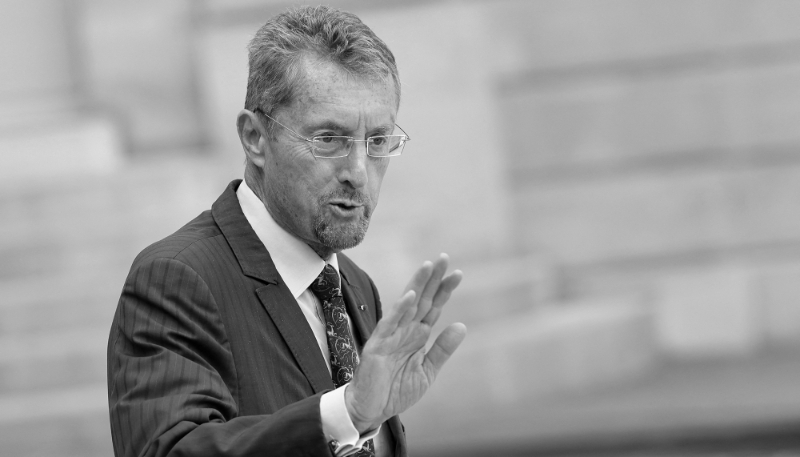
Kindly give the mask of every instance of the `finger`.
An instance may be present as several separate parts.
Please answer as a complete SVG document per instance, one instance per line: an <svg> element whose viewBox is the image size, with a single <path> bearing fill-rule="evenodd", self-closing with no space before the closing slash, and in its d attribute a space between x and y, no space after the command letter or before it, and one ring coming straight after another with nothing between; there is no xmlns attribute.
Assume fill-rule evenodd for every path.
<svg viewBox="0 0 800 457"><path fill-rule="evenodd" d="M418 298L420 296L432 273L433 269L433 263L429 261L425 261L417 270L414 274L404 290L404 293L414 289Z"/></svg>
<svg viewBox="0 0 800 457"><path fill-rule="evenodd" d="M439 257L433 264L433 268L430 276L420 296L418 309L414 319L418 321L428 314L433 302L434 297L438 290L443 277L447 269L449 261L447 254L442 253Z"/></svg>
<svg viewBox="0 0 800 457"><path fill-rule="evenodd" d="M408 290L382 318L378 323L373 333L382 337L392 334L397 328L405 316L408 320L407 315L413 315L412 311L416 311L416 293L412 290Z"/></svg>
<svg viewBox="0 0 800 457"><path fill-rule="evenodd" d="M433 271L433 263L429 261L425 261L412 277L406 288L406 293L414 291L414 313L407 315L403 315L397 325L405 325L415 317L419 298L430 278Z"/></svg>
<svg viewBox="0 0 800 457"><path fill-rule="evenodd" d="M460 270L456 270L443 280L436 294L433 299L431 307L427 314L423 317L422 322L427 324L433 326L440 316L442 312L442 309L449 299L452 293L459 285L463 278L463 274Z"/></svg>
<svg viewBox="0 0 800 457"><path fill-rule="evenodd" d="M463 341L466 336L466 326L461 323L454 323L447 327L436 339L430 350L426 355L423 364L428 375L435 377L446 362Z"/></svg>
<svg viewBox="0 0 800 457"><path fill-rule="evenodd" d="M403 313L400 318L397 324L397 328L408 324L412 320L416 313L418 306L419 301L418 298L418 294L413 290L407 292L403 297L404 300L408 297L408 302L404 304Z"/></svg>

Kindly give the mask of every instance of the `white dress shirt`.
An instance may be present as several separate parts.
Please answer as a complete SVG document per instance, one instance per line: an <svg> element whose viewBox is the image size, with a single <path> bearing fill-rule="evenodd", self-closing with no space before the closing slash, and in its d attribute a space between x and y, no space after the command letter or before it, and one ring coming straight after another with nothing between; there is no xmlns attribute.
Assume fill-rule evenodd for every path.
<svg viewBox="0 0 800 457"><path fill-rule="evenodd" d="M237 190L237 197L245 217L269 253L279 274L296 300L308 323L316 339L330 373L330 359L324 317L321 304L314 293L308 287L328 263L339 272L337 256L334 252L327 260L321 259L308 245L285 230L276 223L261 200L243 181ZM345 385L322 395L320 403L323 431L328 439L334 439L340 443L335 455L346 455L359 448L369 439L376 437L380 431L381 426L363 436L359 435L347 411L344 399ZM386 431L374 441L377 456L390 450L378 448L386 446Z"/></svg>

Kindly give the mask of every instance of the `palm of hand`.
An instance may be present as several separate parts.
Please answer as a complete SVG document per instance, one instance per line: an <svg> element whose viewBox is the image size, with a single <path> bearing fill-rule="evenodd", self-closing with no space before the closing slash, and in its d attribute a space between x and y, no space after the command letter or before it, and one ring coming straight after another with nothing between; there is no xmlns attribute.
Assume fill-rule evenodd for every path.
<svg viewBox="0 0 800 457"><path fill-rule="evenodd" d="M431 328L441 313L441 309L461 280L460 270L444 278L448 260L443 254L435 263L426 262L416 273L409 284L404 295L379 323L363 350L360 364L346 393L348 408L354 423L360 432L373 429L386 419L408 409L422 397L434 381L442 366L463 340L467 331L462 324L452 324L441 333L427 353L425 347L431 332Z"/></svg>

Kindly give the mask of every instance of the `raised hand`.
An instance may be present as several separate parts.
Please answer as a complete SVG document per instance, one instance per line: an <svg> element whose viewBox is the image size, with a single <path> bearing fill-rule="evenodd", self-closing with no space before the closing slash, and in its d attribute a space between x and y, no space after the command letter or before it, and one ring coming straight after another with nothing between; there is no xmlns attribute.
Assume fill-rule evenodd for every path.
<svg viewBox="0 0 800 457"><path fill-rule="evenodd" d="M403 295L378 323L362 352L360 363L345 393L345 402L354 424L360 433L375 429L388 418L404 411L417 402L432 384L441 368L461 343L466 335L466 327L460 323L450 324L436 339L430 350L426 354L425 347L433 326L440 316L442 308L462 279L462 274L458 269L445 277L449 261L447 254L442 254L435 262L425 261L413 276Z"/></svg>

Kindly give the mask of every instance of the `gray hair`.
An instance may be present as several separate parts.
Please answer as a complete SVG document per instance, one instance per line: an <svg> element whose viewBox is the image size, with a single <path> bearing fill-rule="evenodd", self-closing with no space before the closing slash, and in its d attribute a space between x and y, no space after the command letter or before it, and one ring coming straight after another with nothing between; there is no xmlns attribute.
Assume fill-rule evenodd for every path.
<svg viewBox="0 0 800 457"><path fill-rule="evenodd" d="M393 80L398 104L400 97L400 86L398 72L393 54L381 39L355 15L325 6L293 8L272 18L259 29L249 45L249 72L245 108L252 111L259 109L267 114L271 114L278 108L289 105L294 101L296 90L302 79L301 61L304 55L310 55L322 60L334 63L354 76L382 81Z"/></svg>

